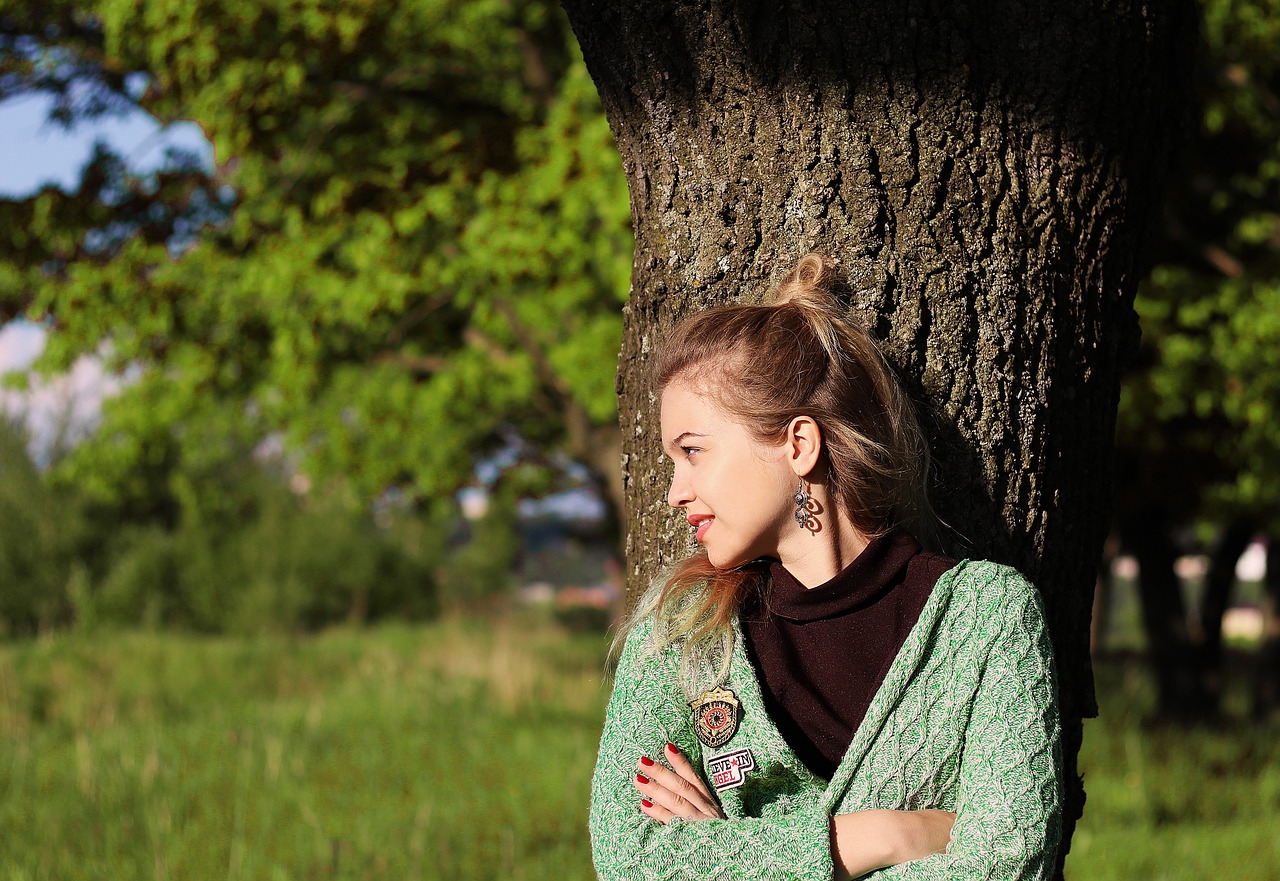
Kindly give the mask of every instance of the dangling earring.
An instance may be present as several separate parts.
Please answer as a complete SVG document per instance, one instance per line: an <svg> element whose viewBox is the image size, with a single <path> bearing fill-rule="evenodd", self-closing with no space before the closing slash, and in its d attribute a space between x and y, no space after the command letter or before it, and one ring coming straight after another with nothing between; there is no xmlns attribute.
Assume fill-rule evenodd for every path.
<svg viewBox="0 0 1280 881"><path fill-rule="evenodd" d="M794 515L796 522L802 529L806 529L812 513L808 510L808 506L810 499L810 495L805 491L803 479L800 479L798 487L792 498L796 508Z"/></svg>

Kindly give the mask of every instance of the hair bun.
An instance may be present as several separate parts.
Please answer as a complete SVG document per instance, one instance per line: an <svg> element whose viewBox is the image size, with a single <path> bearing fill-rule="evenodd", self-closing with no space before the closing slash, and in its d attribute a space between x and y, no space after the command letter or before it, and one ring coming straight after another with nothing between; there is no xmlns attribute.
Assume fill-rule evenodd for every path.
<svg viewBox="0 0 1280 881"><path fill-rule="evenodd" d="M822 254L812 252L803 256L792 271L778 284L769 300L771 305L778 306L791 303L829 308L834 305L833 289L836 279L836 272L830 261Z"/></svg>

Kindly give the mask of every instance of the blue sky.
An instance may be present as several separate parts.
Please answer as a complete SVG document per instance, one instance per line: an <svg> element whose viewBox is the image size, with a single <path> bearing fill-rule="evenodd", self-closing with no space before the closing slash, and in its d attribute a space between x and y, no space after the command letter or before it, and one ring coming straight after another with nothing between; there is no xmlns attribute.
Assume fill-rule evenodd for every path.
<svg viewBox="0 0 1280 881"><path fill-rule="evenodd" d="M69 131L46 121L51 101L46 97L37 95L19 97L0 103L0 199L23 198L49 182L69 191L75 186L80 169L89 157L95 140L102 139L119 150L131 167L142 172L153 170L162 162L166 146L176 146L203 152L212 163L212 149L198 126L190 122L179 122L164 128L150 115L139 110L126 117L105 118L79 125Z"/></svg>

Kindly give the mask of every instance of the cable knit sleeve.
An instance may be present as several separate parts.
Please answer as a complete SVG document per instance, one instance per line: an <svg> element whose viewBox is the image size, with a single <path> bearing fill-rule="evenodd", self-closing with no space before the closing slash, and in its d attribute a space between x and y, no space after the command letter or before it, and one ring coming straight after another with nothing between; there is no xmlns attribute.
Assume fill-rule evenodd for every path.
<svg viewBox="0 0 1280 881"><path fill-rule="evenodd" d="M1051 877L1060 835L1061 791L1060 735L1052 654L1039 595L1024 578L1000 566L997 575L981 591L979 616L995 624L964 737L956 804L957 817L947 852L872 873L875 881L961 881L1026 881Z"/></svg>
<svg viewBox="0 0 1280 881"><path fill-rule="evenodd" d="M701 749L694 736L688 707L677 683L677 659L672 651L646 655L641 649L650 637L651 624L634 629L620 658L593 779L589 823L595 867L601 881L700 881L730 877L737 879L829 881L833 874L829 835L829 817L814 798L810 803L793 807L775 805L758 816L689 822L677 820L665 826L639 812L639 795L631 783L640 755L661 758L667 740L677 745L696 763Z"/></svg>

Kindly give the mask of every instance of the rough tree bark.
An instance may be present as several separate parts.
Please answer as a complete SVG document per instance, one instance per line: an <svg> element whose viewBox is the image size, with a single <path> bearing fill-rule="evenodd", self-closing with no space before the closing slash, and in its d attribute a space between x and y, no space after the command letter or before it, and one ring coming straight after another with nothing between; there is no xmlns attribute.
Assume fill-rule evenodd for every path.
<svg viewBox="0 0 1280 881"><path fill-rule="evenodd" d="M1089 652L1089 620L1096 564L1109 519L1109 463L1122 362L1138 338L1133 306L1141 238L1156 198L1170 135L1180 125L1195 23L1190 0L954 0L799 0L787 3L710 0L564 0L610 121L628 176L636 238L635 262L618 381L623 425L629 583L633 591L683 551L689 530L663 503L669 472L661 457L656 402L644 381L649 359L665 329L682 316L713 304L757 296L809 249L838 258L847 278L850 318L868 324L931 415L938 477L934 504L952 529L951 553L1009 561L1035 579L1046 600L1060 670L1067 770L1066 844L1085 800L1075 768L1083 718L1096 715Z"/></svg>

